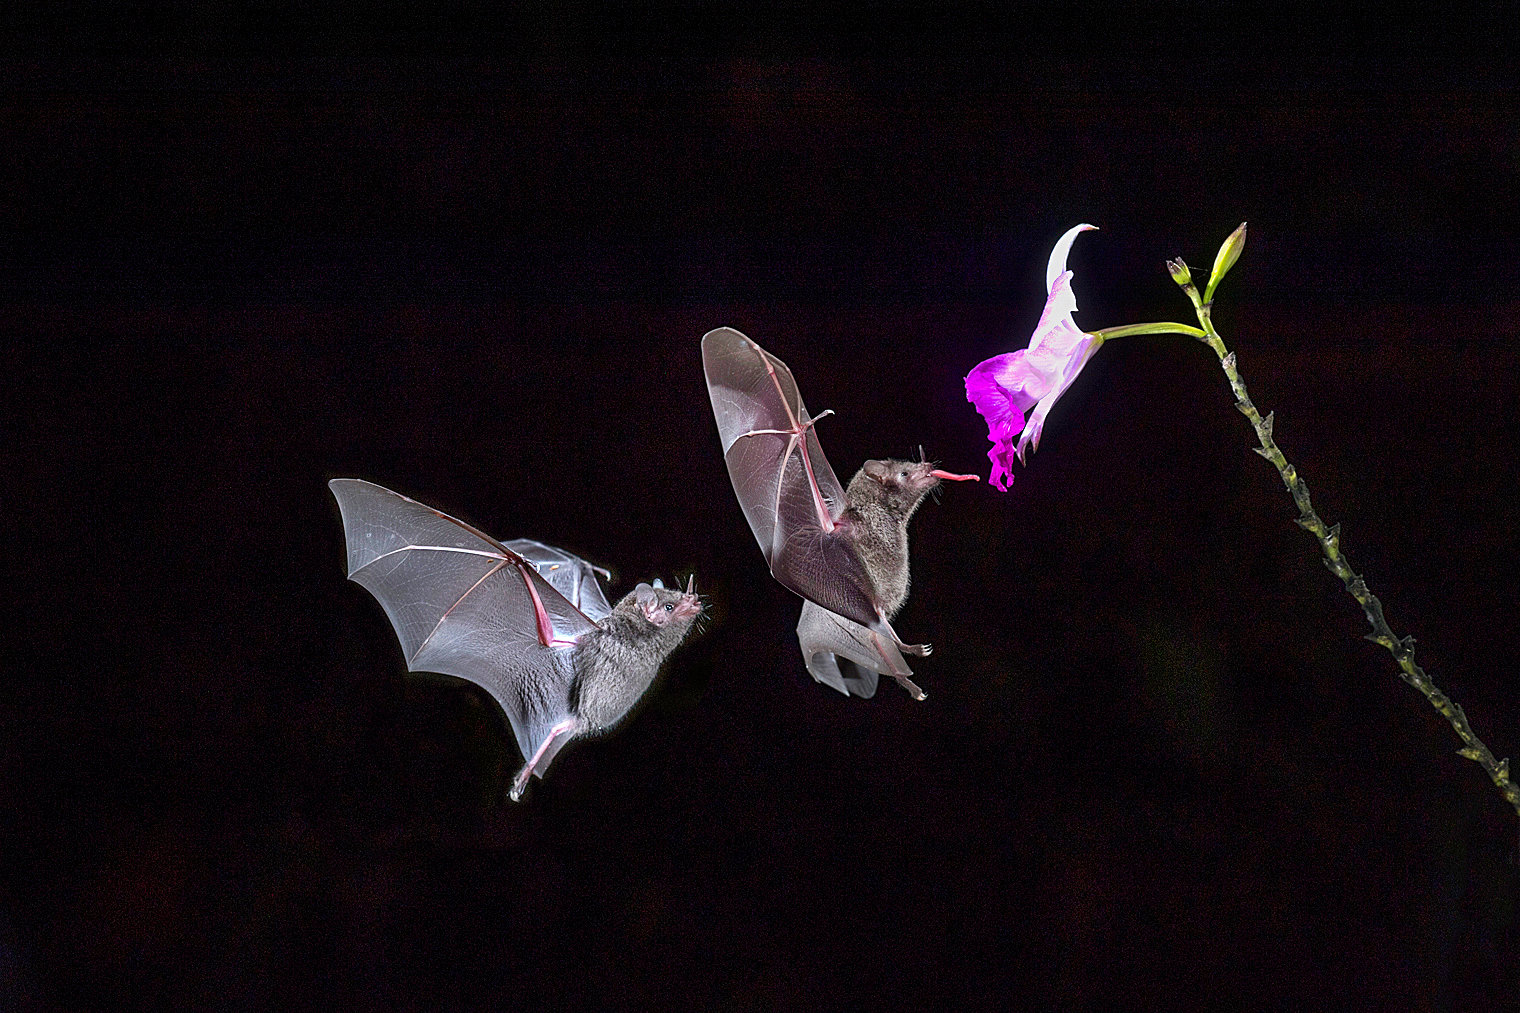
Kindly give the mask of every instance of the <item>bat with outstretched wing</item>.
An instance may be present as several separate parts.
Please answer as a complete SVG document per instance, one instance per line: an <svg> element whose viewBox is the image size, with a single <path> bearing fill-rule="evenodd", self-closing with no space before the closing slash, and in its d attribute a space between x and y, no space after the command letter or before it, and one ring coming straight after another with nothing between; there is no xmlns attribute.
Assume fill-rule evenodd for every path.
<svg viewBox="0 0 1520 1013"><path fill-rule="evenodd" d="M371 482L339 478L329 483L343 516L350 578L367 588L387 611L411 670L436 672L468 680L484 688L504 710L526 762L514 780L510 797L519 800L531 775L541 777L560 749L572 739L611 728L635 704L702 610L691 581L686 591L642 583L615 606L609 606L590 565L567 552L526 539L503 543L467 523Z"/></svg>
<svg viewBox="0 0 1520 1013"><path fill-rule="evenodd" d="M702 338L704 372L731 482L742 509L775 579L807 600L798 632L809 670L817 680L846 693L867 697L875 693L877 673L892 675L919 700L925 696L913 682L901 652L927 656L930 645L906 645L889 624L906 599L908 583L907 523L925 496L943 481L976 479L939 470L925 461L869 460L844 488L824 456L816 434L816 422L832 412L812 416L806 409L792 373L784 363L738 331L726 327L713 330Z"/></svg>

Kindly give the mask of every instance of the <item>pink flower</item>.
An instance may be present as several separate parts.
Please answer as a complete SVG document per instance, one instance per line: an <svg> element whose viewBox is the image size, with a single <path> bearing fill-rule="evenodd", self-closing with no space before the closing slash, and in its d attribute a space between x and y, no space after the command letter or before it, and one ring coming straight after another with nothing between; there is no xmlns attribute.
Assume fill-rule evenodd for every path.
<svg viewBox="0 0 1520 1013"><path fill-rule="evenodd" d="M1066 232L1054 246L1047 267L1047 303L1027 348L989 358L972 369L965 379L967 398L987 420L992 448L988 454L992 464L990 482L1005 492L1014 478L1010 467L1015 454L1023 464L1027 445L1037 449L1045 420L1054 403L1066 391L1103 339L1097 335L1081 332L1072 321L1077 306L1071 287L1073 274L1066 269L1066 258L1077 234L1097 227L1083 223Z"/></svg>

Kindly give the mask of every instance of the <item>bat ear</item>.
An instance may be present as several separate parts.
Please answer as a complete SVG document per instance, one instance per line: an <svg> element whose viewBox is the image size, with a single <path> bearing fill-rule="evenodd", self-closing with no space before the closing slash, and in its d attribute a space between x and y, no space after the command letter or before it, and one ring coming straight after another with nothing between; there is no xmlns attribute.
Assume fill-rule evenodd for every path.
<svg viewBox="0 0 1520 1013"><path fill-rule="evenodd" d="M662 579L657 577L654 580L652 585L654 589L664 589L665 585L663 583Z"/></svg>
<svg viewBox="0 0 1520 1013"><path fill-rule="evenodd" d="M639 611L647 621L656 626L664 626L667 620L667 615L662 610L662 604L654 587L647 583L639 583L633 592L635 603Z"/></svg>

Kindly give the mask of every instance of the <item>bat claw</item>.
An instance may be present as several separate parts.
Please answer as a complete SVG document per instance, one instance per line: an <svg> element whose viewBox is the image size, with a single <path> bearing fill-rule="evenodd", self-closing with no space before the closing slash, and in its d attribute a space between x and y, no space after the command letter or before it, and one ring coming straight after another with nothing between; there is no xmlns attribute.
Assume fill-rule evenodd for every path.
<svg viewBox="0 0 1520 1013"><path fill-rule="evenodd" d="M920 657L926 657L930 655L933 649L932 644L924 643L925 644L906 645L908 644L901 645L901 649L905 652Z"/></svg>

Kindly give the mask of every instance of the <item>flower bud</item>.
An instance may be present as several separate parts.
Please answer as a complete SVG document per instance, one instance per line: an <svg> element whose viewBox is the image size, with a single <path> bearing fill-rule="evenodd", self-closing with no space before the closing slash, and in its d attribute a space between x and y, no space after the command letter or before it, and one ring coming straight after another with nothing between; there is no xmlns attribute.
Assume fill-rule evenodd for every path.
<svg viewBox="0 0 1520 1013"><path fill-rule="evenodd" d="M1204 297L1205 302L1211 301L1215 288L1237 261L1242 251L1246 238L1247 224L1243 222L1223 243L1216 256Z"/></svg>
<svg viewBox="0 0 1520 1013"><path fill-rule="evenodd" d="M1171 276L1179 286L1186 286L1191 284L1191 277L1189 269L1182 259L1165 261L1167 268Z"/></svg>

